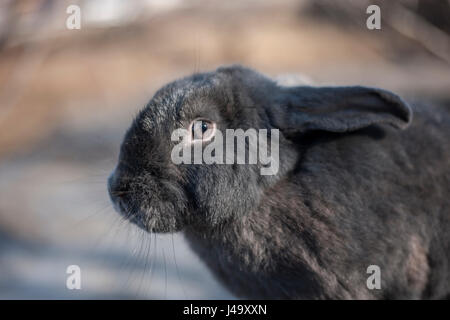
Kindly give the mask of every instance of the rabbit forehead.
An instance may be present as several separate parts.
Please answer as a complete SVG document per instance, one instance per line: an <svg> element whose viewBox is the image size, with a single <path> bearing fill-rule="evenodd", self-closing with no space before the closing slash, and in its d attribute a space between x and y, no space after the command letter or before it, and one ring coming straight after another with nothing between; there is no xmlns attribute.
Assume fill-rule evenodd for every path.
<svg viewBox="0 0 450 320"><path fill-rule="evenodd" d="M214 74L199 74L170 83L158 91L142 112L140 121L144 129L150 131L158 127L165 126L170 123L175 124L195 111L198 107L206 101L210 101L213 94L213 89L219 87L221 83L221 79L217 78Z"/></svg>

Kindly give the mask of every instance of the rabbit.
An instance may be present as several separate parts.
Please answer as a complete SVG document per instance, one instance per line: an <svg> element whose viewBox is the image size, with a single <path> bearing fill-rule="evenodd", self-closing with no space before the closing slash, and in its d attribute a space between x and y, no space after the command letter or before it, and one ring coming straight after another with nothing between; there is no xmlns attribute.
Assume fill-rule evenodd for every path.
<svg viewBox="0 0 450 320"><path fill-rule="evenodd" d="M173 82L158 90L148 104L139 113L126 133L120 149L118 163L108 180L109 194L116 210L130 221L149 232L164 233L182 232L192 248L216 276L236 297L254 299L441 299L450 297L450 113L437 106L410 105L394 93L382 89L359 86L326 87L312 86L281 86L270 78L243 65L223 66L212 72L198 73ZM186 135L208 132L212 125L223 131L230 128L279 130L279 169L274 175L260 175L261 164L174 164L170 155L176 143L171 138L172 131L186 127ZM369 266L379 267L379 287L369 287ZM201 128L189 129L195 119L201 119ZM199 141L204 148L213 140L203 141Z"/></svg>

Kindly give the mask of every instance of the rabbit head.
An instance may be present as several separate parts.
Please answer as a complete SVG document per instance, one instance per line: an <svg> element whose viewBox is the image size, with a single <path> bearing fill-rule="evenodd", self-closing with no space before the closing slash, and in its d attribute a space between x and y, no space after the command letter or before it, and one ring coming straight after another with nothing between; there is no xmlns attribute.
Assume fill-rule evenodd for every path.
<svg viewBox="0 0 450 320"><path fill-rule="evenodd" d="M239 66L221 67L214 72L197 74L173 82L160 89L135 119L125 135L120 151L118 163L108 182L109 192L116 209L131 221L150 232L176 232L187 226L200 229L214 227L226 223L231 223L260 204L266 190L282 179L288 178L290 170L294 170L301 151L291 137L312 130L339 132L353 131L378 123L386 123L399 128L405 128L411 120L411 112L408 106L397 96L385 90L361 87L283 87L266 77L250 69ZM199 147L203 150L218 139L218 133L223 133L228 129L257 130L279 130L277 145L277 171L270 175L261 175L261 168L266 165L260 162L244 164L208 163L173 163L173 150L180 142L173 139L173 132L184 129L184 146L190 148ZM231 142L223 135L223 145ZM251 145L247 142L245 146L247 154ZM240 156L227 154L227 158Z"/></svg>

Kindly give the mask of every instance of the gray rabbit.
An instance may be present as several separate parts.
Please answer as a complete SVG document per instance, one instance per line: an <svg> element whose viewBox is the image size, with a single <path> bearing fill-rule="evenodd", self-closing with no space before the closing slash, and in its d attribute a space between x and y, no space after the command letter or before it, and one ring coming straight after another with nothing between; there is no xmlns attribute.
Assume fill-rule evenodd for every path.
<svg viewBox="0 0 450 320"><path fill-rule="evenodd" d="M109 192L116 209L131 221L149 232L183 232L194 250L224 284L238 297L260 299L435 299L450 298L450 111L437 107L410 106L398 96L386 90L358 86L344 87L281 86L271 79L243 66L221 67L213 72L197 74L173 82L160 89L134 120L123 141L117 166L108 181ZM175 164L170 157L176 142L170 138L175 129L186 128L186 134L197 136L203 149L215 139L201 139L214 126L217 132L232 129L279 130L279 161L277 174L261 175L260 169L264 164ZM380 269L381 288L369 288L367 269L374 265Z"/></svg>

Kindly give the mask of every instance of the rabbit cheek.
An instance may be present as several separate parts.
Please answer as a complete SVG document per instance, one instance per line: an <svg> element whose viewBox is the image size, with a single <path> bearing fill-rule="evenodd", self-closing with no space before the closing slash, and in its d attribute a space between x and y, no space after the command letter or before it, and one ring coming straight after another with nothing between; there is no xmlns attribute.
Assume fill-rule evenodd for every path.
<svg viewBox="0 0 450 320"><path fill-rule="evenodd" d="M240 165L203 165L200 170L196 171L196 182L191 186L195 197L196 207L202 214L194 216L201 219L202 225L217 226L227 221L239 218L255 209L259 202L260 194L260 190L257 185L257 175L249 170L248 166Z"/></svg>

